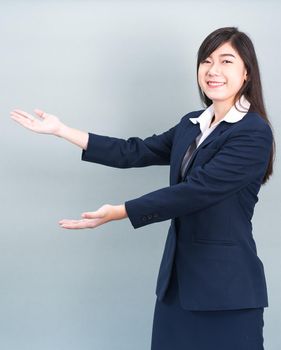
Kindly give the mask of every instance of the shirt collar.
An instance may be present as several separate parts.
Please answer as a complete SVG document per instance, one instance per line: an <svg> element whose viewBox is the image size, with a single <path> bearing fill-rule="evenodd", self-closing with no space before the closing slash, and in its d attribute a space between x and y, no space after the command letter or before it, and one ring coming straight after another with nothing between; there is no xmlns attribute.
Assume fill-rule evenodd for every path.
<svg viewBox="0 0 281 350"><path fill-rule="evenodd" d="M248 111L250 106L250 102L248 101L244 95L242 95L240 99L231 108L224 117L218 122L212 125L212 127L217 125L223 121L230 122L228 123L233 123L237 122L243 118ZM205 109L203 113L201 113L199 117L193 118L189 118L189 120L195 124L199 122L200 124L200 128L202 133L207 129L208 129L214 114L214 109L213 104L206 109Z"/></svg>

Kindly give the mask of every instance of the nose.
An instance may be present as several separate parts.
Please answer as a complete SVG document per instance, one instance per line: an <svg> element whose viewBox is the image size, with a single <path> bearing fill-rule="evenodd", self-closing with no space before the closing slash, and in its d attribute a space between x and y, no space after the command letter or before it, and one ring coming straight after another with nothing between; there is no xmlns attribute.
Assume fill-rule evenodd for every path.
<svg viewBox="0 0 281 350"><path fill-rule="evenodd" d="M218 64L214 63L210 65L208 71L207 70L207 75L213 76L214 75L219 75L220 73L220 68Z"/></svg>

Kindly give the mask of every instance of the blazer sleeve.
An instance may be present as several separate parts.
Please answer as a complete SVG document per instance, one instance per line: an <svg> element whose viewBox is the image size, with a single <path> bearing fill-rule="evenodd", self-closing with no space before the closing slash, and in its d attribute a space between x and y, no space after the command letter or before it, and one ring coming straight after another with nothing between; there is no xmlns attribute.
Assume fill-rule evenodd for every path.
<svg viewBox="0 0 281 350"><path fill-rule="evenodd" d="M211 206L233 194L255 180L261 181L267 168L271 151L273 138L271 129L266 123L260 123L256 129L248 128L242 130L238 128L227 140L220 150L206 163L193 169L185 181L177 184L154 191L135 199L130 200L125 202L125 206L128 216L134 228L138 228L145 225L170 219L184 215L188 215Z"/></svg>
<svg viewBox="0 0 281 350"><path fill-rule="evenodd" d="M170 157L175 131L179 123L167 131L157 135L155 134L144 139L137 137L131 137L126 140L119 138L100 135L93 133L89 133L89 139L87 149L82 151L82 160L101 164L112 167L121 168L143 167L153 165L170 165Z"/></svg>

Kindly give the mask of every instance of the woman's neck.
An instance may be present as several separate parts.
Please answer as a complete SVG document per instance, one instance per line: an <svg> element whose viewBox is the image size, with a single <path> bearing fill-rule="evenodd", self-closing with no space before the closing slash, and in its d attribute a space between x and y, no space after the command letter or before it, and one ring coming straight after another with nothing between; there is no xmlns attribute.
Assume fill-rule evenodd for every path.
<svg viewBox="0 0 281 350"><path fill-rule="evenodd" d="M216 123L222 119L224 118L224 117L232 107L233 105L233 103L226 103L225 101L221 102L219 101L215 101L213 102L214 110L214 117L212 123L212 124Z"/></svg>

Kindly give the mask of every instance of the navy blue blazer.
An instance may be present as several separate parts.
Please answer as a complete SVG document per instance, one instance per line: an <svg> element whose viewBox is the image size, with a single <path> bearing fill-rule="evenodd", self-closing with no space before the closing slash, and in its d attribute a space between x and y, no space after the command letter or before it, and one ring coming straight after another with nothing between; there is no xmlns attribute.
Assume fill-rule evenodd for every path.
<svg viewBox="0 0 281 350"><path fill-rule="evenodd" d="M257 113L249 111L240 121L233 123L222 121L194 152L182 178L180 174L181 163L188 147L201 132L199 124L193 124L188 118L199 116L204 110L189 113L181 118L179 123L164 133L145 138L133 137L123 139L89 133L89 142L86 150L82 151L82 160L119 168L143 167L153 165L170 165L170 186L153 191L138 198L126 201L125 206L130 221L135 228L167 220L171 220L157 281L156 294L159 299L163 299L168 286L173 264L176 263L179 286L179 294L182 307L188 310L211 310L268 307L267 289L263 265L257 254L256 246L252 233L252 225L251 221L258 198L258 193L269 162L273 138L271 128Z"/></svg>

